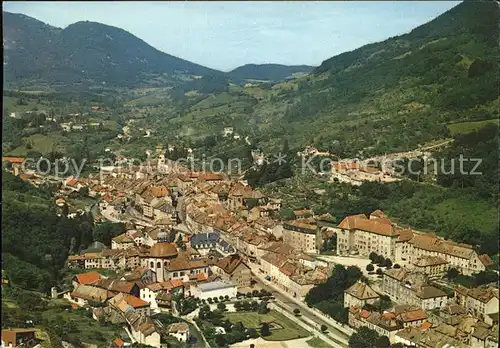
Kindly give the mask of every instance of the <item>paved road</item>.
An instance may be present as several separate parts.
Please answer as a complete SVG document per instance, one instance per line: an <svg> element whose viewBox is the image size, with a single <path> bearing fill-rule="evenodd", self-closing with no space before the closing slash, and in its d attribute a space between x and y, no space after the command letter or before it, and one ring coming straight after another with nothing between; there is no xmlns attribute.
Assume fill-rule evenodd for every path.
<svg viewBox="0 0 500 348"><path fill-rule="evenodd" d="M293 300L293 299L279 289L262 279L263 277L258 270L258 266L254 264L250 264L251 266L252 273L255 277L254 278L259 284L260 287L272 293L276 300L278 305L293 312L293 309L299 308L303 316L317 324L317 328L321 328L321 325L326 325L328 329L328 336L337 342L341 341L348 340L349 336L337 329L304 304Z"/></svg>

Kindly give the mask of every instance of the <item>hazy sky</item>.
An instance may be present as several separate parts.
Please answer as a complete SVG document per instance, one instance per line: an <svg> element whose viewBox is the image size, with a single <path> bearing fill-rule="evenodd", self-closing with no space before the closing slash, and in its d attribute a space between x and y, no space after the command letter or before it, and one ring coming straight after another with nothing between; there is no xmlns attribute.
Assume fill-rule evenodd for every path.
<svg viewBox="0 0 500 348"><path fill-rule="evenodd" d="M51 25L63 28L72 23L83 20L95 21L125 29L160 50L184 59L210 67L226 71L247 63L276 63L294 65L303 64L318 65L324 60L337 54L357 48L365 44L408 32L415 27L429 21L459 3L450 1L336 2L137 2L52 2L35 1L31 2L3 2L4 11L26 14Z"/></svg>

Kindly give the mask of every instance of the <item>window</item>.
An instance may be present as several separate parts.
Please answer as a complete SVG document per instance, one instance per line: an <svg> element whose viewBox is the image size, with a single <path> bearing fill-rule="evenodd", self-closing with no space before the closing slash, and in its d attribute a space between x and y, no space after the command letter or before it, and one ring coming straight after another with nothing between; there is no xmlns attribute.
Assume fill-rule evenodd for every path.
<svg viewBox="0 0 500 348"><path fill-rule="evenodd" d="M152 260L150 263L150 268L154 268L154 263Z"/></svg>

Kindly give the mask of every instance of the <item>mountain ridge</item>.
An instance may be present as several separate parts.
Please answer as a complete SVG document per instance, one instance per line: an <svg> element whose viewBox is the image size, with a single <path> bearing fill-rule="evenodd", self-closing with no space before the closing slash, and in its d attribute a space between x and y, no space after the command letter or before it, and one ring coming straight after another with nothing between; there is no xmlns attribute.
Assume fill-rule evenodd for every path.
<svg viewBox="0 0 500 348"><path fill-rule="evenodd" d="M7 82L22 80L46 80L52 83L63 83L86 82L98 84L136 85L149 74L173 76L177 71L192 75L201 75L222 74L221 72L171 55L160 51L134 35L120 28L96 22L80 21L72 24L63 29L50 26L34 18L21 14L16 14L3 11L4 45L8 45L4 53L4 68ZM113 34L118 39L113 43Z"/></svg>
<svg viewBox="0 0 500 348"><path fill-rule="evenodd" d="M287 65L271 63L257 64L249 63L238 67L228 72L227 73L229 78L240 81L245 80L249 80L280 81L293 77L294 74L308 74L316 67L305 65Z"/></svg>
<svg viewBox="0 0 500 348"><path fill-rule="evenodd" d="M55 27L27 15L3 11L4 47L4 63L5 81L9 83L24 82L28 84L38 81L65 85L76 83L118 85L134 85L147 84L149 78L157 84L179 82L175 75L208 76L224 77L239 82L247 80L260 80L279 81L290 77L296 73L309 73L314 67L303 65L290 66L278 64L246 64L226 73L169 54L158 49L131 33L123 29L94 21L79 21L62 28Z"/></svg>

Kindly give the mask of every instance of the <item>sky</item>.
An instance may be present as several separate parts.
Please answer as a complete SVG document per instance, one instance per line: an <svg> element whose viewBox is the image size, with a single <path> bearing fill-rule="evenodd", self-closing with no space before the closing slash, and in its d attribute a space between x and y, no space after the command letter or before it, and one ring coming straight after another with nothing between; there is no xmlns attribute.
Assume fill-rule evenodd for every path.
<svg viewBox="0 0 500 348"><path fill-rule="evenodd" d="M459 3L452 1L385 1L361 2L354 1L260 2L185 2L114 2L110 1L82 2L54 2L34 1L30 2L3 2L3 10L28 15L53 26L64 28L73 23L84 20L93 21L125 29L161 51L212 68L227 71L248 63L260 64L273 63L292 65L303 64L317 66L323 61L335 55L352 50L369 43L385 40L390 37L406 33L414 28L431 20Z"/></svg>

